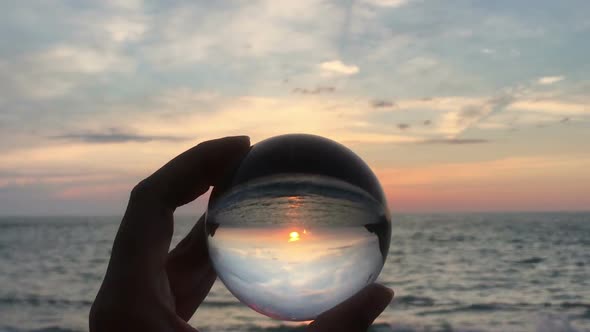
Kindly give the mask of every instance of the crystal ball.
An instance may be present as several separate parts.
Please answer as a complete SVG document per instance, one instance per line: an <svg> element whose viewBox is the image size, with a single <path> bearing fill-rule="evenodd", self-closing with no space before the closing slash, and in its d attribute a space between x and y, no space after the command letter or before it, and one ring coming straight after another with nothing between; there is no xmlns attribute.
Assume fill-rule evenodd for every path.
<svg viewBox="0 0 590 332"><path fill-rule="evenodd" d="M342 302L376 280L384 264L390 243L391 219L383 191L375 175L359 157L346 147L328 139L313 135L291 134L267 139L254 145L225 184L216 187L211 197L206 220L207 242L212 263L220 279L231 293L242 302L258 312L276 319L296 321L311 320Z"/></svg>

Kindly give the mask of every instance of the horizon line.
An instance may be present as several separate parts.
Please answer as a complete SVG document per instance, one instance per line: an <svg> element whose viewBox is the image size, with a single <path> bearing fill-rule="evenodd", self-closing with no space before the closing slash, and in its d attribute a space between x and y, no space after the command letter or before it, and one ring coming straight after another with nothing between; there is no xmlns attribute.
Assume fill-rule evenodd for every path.
<svg viewBox="0 0 590 332"><path fill-rule="evenodd" d="M435 215L440 214L444 215L463 214L543 214L566 213L574 214L581 213L590 213L590 209L586 210L579 210L571 209L569 210L493 210L471 211L438 211L434 210L430 211L391 211L392 216L399 215ZM124 213L118 214L74 214L49 214L45 215L39 214L10 214L4 215L0 214L0 218L38 218L49 217L53 218L57 217L76 218L81 218L85 217L90 218L97 217L101 218L118 217L123 217ZM196 214L184 213L175 214L176 217L199 217L204 211Z"/></svg>

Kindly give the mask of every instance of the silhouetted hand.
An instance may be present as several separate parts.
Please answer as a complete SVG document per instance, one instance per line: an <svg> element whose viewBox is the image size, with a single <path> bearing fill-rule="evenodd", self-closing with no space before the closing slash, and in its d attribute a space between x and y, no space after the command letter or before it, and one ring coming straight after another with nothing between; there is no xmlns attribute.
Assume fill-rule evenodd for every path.
<svg viewBox="0 0 590 332"><path fill-rule="evenodd" d="M89 323L91 332L141 331L166 331L193 332L198 331L187 323L207 295L217 276L210 263L206 243L203 216L190 232L172 251L168 252L173 234L173 214L176 208L192 201L223 180L223 176L233 169L247 152L250 146L249 137L239 136L204 142L178 156L136 186L133 190L124 216L115 239L107 272L91 310ZM309 331L364 331L386 307L393 297L393 291L374 283L343 303L319 316L309 327Z"/></svg>

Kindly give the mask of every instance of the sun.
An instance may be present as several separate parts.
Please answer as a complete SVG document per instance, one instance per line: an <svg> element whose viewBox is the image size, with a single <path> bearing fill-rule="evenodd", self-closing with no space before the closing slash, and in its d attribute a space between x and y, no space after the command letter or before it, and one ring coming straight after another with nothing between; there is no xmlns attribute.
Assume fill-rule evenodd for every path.
<svg viewBox="0 0 590 332"><path fill-rule="evenodd" d="M300 236L298 232L294 231L289 233L289 238L288 242L292 242L300 240Z"/></svg>

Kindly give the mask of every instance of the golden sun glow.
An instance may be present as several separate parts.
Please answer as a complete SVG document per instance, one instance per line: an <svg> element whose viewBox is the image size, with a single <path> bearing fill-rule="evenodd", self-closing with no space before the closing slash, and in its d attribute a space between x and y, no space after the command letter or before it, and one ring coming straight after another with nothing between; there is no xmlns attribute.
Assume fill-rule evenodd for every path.
<svg viewBox="0 0 590 332"><path fill-rule="evenodd" d="M288 242L292 242L300 240L300 236L298 232L294 231L289 234L289 238Z"/></svg>

